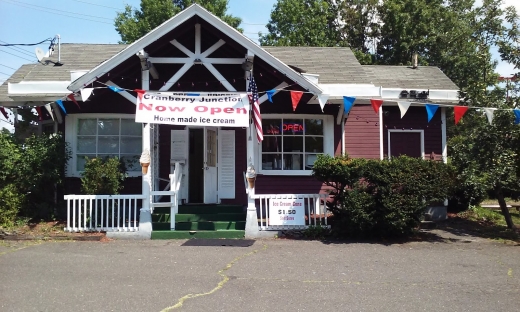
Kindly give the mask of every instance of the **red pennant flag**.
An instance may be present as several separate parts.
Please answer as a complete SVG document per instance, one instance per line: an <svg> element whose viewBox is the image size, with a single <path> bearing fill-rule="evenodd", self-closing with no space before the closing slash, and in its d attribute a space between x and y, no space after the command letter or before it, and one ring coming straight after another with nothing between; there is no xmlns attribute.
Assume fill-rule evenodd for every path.
<svg viewBox="0 0 520 312"><path fill-rule="evenodd" d="M143 96L146 91L141 89L135 89L133 90L137 93L139 101L142 102L142 98Z"/></svg>
<svg viewBox="0 0 520 312"><path fill-rule="evenodd" d="M373 108L376 113L378 113L379 109L382 105L383 104L383 100L377 99L371 99L370 101Z"/></svg>
<svg viewBox="0 0 520 312"><path fill-rule="evenodd" d="M42 111L41 112L41 107L35 107L38 114L38 115L40 122L43 118Z"/></svg>
<svg viewBox="0 0 520 312"><path fill-rule="evenodd" d="M76 101L73 93L72 93L68 95L67 98L74 102L77 106L80 110L81 109L77 101Z"/></svg>
<svg viewBox="0 0 520 312"><path fill-rule="evenodd" d="M463 116L467 111L469 107L467 106L455 106L454 108L455 124L459 124L458 123Z"/></svg>
<svg viewBox="0 0 520 312"><path fill-rule="evenodd" d="M8 115L5 109L3 108L5 107L0 107L0 111L7 120L8 120Z"/></svg>
<svg viewBox="0 0 520 312"><path fill-rule="evenodd" d="M291 95L293 110L294 111L295 111L300 100L303 94L303 92L299 91L290 91Z"/></svg>

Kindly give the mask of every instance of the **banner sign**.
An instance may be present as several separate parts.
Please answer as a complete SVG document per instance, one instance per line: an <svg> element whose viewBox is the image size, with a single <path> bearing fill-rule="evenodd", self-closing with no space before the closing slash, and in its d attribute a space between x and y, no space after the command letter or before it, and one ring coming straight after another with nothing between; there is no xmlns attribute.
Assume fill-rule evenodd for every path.
<svg viewBox="0 0 520 312"><path fill-rule="evenodd" d="M136 111L136 122L178 125L207 126L234 127L249 127L249 99L247 93L228 92L212 93L204 93L200 92L194 93L166 92L155 93L151 92L146 92L137 100Z"/></svg>
<svg viewBox="0 0 520 312"><path fill-rule="evenodd" d="M269 225L305 225L305 212L304 199L303 198L299 199L269 199Z"/></svg>

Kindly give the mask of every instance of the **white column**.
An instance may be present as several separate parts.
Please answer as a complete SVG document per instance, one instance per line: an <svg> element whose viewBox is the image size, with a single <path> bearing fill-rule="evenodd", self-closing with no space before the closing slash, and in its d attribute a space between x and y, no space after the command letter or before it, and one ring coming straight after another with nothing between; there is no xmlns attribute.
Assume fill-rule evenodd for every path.
<svg viewBox="0 0 520 312"><path fill-rule="evenodd" d="M442 142L442 152L443 162L447 164L447 134L446 115L446 108L442 106L441 111L441 116Z"/></svg>
<svg viewBox="0 0 520 312"><path fill-rule="evenodd" d="M150 238L152 230L151 213L150 205L152 200L151 195L151 177L153 170L152 166L154 165L153 161L148 168L147 174L142 174L142 193L145 197L142 203L142 207L140 211L140 215L139 230L141 236L145 237ZM153 153L154 151L152 147L150 137L151 139L150 124L143 124L142 133L142 150L149 149L151 158L153 159ZM141 88L144 90L149 90L149 70L142 70L142 84Z"/></svg>

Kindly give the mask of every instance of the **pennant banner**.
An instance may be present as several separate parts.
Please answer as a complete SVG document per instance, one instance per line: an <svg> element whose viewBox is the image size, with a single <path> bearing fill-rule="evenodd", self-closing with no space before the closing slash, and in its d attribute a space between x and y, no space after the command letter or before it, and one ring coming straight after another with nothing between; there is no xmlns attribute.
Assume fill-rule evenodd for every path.
<svg viewBox="0 0 520 312"><path fill-rule="evenodd" d="M67 113L63 104L62 100L60 99L61 100L56 100L56 102L62 110L65 115L67 115Z"/></svg>
<svg viewBox="0 0 520 312"><path fill-rule="evenodd" d="M515 116L515 120L514 123L515 125L520 124L520 109L514 109L513 111Z"/></svg>
<svg viewBox="0 0 520 312"><path fill-rule="evenodd" d="M379 109L382 105L383 104L383 100L377 99L371 99L370 101L373 108L376 113L378 113Z"/></svg>
<svg viewBox="0 0 520 312"><path fill-rule="evenodd" d="M143 95L144 95L146 91L141 89L135 89L134 91L136 92L138 96L139 102L138 104L142 102Z"/></svg>
<svg viewBox="0 0 520 312"><path fill-rule="evenodd" d="M7 121L8 119L8 115L4 107L0 107L0 111L6 119Z"/></svg>
<svg viewBox="0 0 520 312"><path fill-rule="evenodd" d="M426 104L425 106L427 113L428 117L428 121L429 123L435 114L439 106L440 105L432 104Z"/></svg>
<svg viewBox="0 0 520 312"><path fill-rule="evenodd" d="M81 108L75 98L73 93L72 93L68 95L67 98L74 102L79 109L81 109Z"/></svg>
<svg viewBox="0 0 520 312"><path fill-rule="evenodd" d="M88 98L89 98L93 91L93 88L83 88L85 89L81 89L80 92L82 100L82 102L86 102Z"/></svg>
<svg viewBox="0 0 520 312"><path fill-rule="evenodd" d="M494 119L494 112L498 109L494 108L484 108L484 110L486 114L489 124L492 125L493 117Z"/></svg>
<svg viewBox="0 0 520 312"><path fill-rule="evenodd" d="M454 109L455 124L459 124L458 123L463 116L467 111L469 107L467 106L455 106Z"/></svg>
<svg viewBox="0 0 520 312"><path fill-rule="evenodd" d="M123 89L113 86L107 86L108 88L114 92L116 92L116 93L124 91Z"/></svg>
<svg viewBox="0 0 520 312"><path fill-rule="evenodd" d="M303 92L299 91L291 91L291 96L293 111L295 111L301 98L303 94Z"/></svg>
<svg viewBox="0 0 520 312"><path fill-rule="evenodd" d="M273 103L273 99L272 98L276 91L277 90L268 90L270 91L266 91L267 97L268 95L268 100L272 103Z"/></svg>
<svg viewBox="0 0 520 312"><path fill-rule="evenodd" d="M52 111L51 104L47 104L45 105L44 106L46 110L47 110L53 121L54 121L54 115Z"/></svg>
<svg viewBox="0 0 520 312"><path fill-rule="evenodd" d="M40 121L44 119L43 118L41 107L37 106L36 108L35 106L36 112L37 110L38 117Z"/></svg>
<svg viewBox="0 0 520 312"><path fill-rule="evenodd" d="M401 116L401 118L403 118L409 108L411 104L411 102L398 102L398 106L400 110Z"/></svg>
<svg viewBox="0 0 520 312"><path fill-rule="evenodd" d="M356 99L355 97L349 97L345 96L343 97L344 109L344 114L347 115L349 115L348 114L352 108Z"/></svg>
<svg viewBox="0 0 520 312"><path fill-rule="evenodd" d="M329 97L329 95L327 94L321 94L317 96L319 104L322 110L322 112L324 111L324 107L326 104Z"/></svg>

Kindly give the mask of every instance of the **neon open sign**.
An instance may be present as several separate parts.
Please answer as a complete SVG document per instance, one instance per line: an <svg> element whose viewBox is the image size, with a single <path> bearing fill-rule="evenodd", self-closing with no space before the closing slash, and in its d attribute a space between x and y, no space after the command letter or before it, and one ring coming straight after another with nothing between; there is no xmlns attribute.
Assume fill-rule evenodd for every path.
<svg viewBox="0 0 520 312"><path fill-rule="evenodd" d="M294 123L289 124L283 123L283 131L286 132L303 132L304 130L304 128L302 124Z"/></svg>

